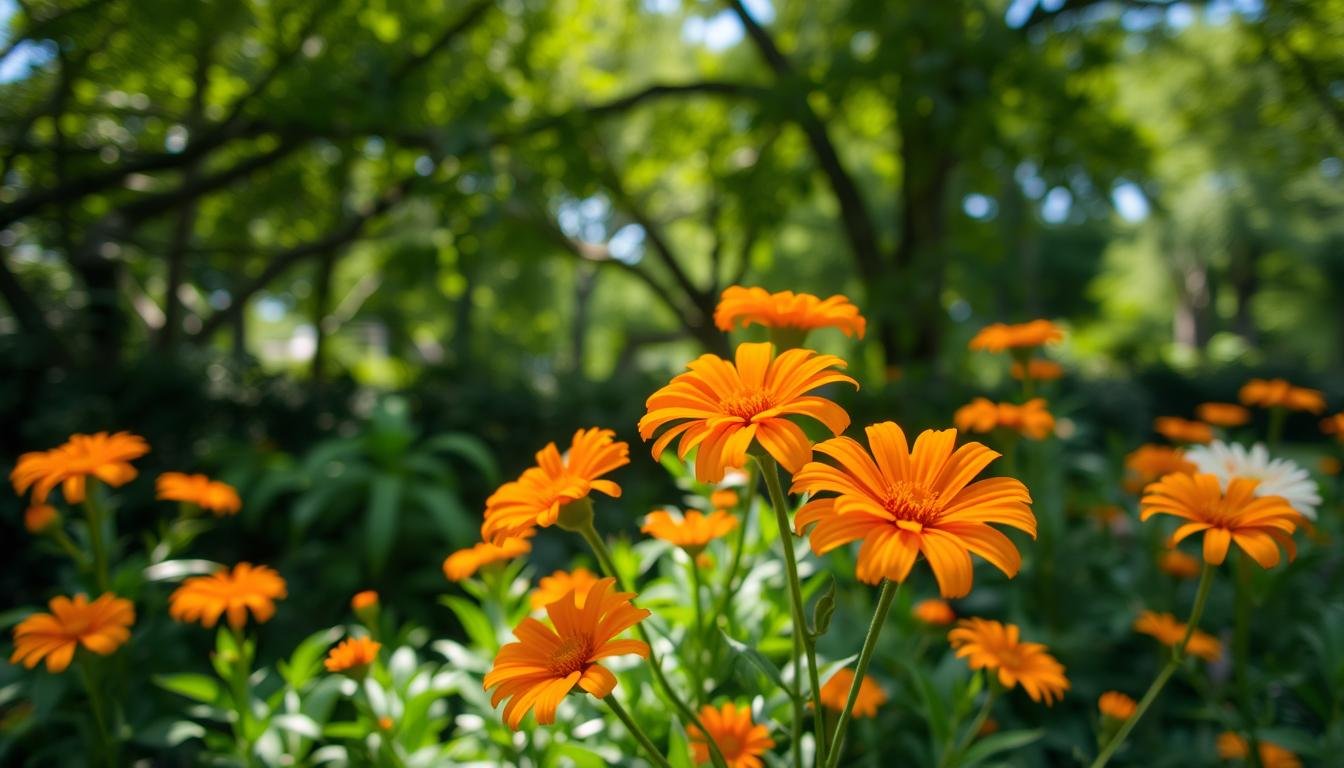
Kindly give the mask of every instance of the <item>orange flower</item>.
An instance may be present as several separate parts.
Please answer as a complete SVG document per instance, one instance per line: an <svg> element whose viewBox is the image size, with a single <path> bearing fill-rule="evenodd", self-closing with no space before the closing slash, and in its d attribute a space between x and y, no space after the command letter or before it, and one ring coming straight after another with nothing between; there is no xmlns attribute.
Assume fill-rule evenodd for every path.
<svg viewBox="0 0 1344 768"><path fill-rule="evenodd" d="M37 504L26 508L24 516L24 527L30 533L36 535L46 532L60 522L60 515L54 507L46 504Z"/></svg>
<svg viewBox="0 0 1344 768"><path fill-rule="evenodd" d="M819 693L823 706L838 711L843 711L848 699L849 691L856 675L852 669L846 667L838 670L821 686ZM878 709L889 699L886 693L871 675L865 675L860 685L852 712L854 718L868 718L875 717Z"/></svg>
<svg viewBox="0 0 1344 768"><path fill-rule="evenodd" d="M1141 487L1165 475L1173 473L1194 473L1197 468L1195 464L1185 459L1183 450L1172 447L1148 444L1141 446L1126 457L1125 464L1131 481Z"/></svg>
<svg viewBox="0 0 1344 768"><path fill-rule="evenodd" d="M1321 473L1330 476L1339 475L1344 466L1339 459L1329 456L1324 456L1319 459L1318 464L1318 468Z"/></svg>
<svg viewBox="0 0 1344 768"><path fill-rule="evenodd" d="M170 596L169 614L173 619L185 622L198 622L207 628L213 628L221 615L227 613L228 624L235 631L241 631L246 624L249 609L255 622L264 623L275 614L274 601L287 597L285 581L277 572L267 566L255 566L244 562L236 565L232 570L224 569L211 575L187 578Z"/></svg>
<svg viewBox="0 0 1344 768"><path fill-rule="evenodd" d="M354 595L351 601L351 607L356 612L379 605L379 596L377 592L372 590L365 590Z"/></svg>
<svg viewBox="0 0 1344 768"><path fill-rule="evenodd" d="M1107 691L1100 696L1098 702L1098 708L1102 716L1120 721L1125 721L1132 717L1137 708L1137 703L1132 697L1117 691Z"/></svg>
<svg viewBox="0 0 1344 768"><path fill-rule="evenodd" d="M844 295L835 295L823 300L814 295L789 291L770 293L759 287L731 286L724 290L714 316L716 326L726 333L739 324L743 327L755 323L771 328L785 328L803 331L827 327L839 328L847 336L863 338L865 330L865 320L859 313L858 308Z"/></svg>
<svg viewBox="0 0 1344 768"><path fill-rule="evenodd" d="M1055 361L1037 358L1029 360L1025 369L1020 362L1013 362L1011 369L1011 374L1016 380L1025 378L1037 381L1050 381L1062 378L1064 370L1061 364Z"/></svg>
<svg viewBox="0 0 1344 768"><path fill-rule="evenodd" d="M1012 325L1001 323L992 324L980 330L968 345L970 349L997 352L1012 349L1036 347L1061 340L1064 334L1061 328L1044 318L1025 323Z"/></svg>
<svg viewBox="0 0 1344 768"><path fill-rule="evenodd" d="M698 554L709 542L725 535L737 527L738 521L731 513L723 510L717 510L708 515L696 510L687 511L684 515L675 517L665 510L657 510L649 514L641 530L645 533L684 549L692 555Z"/></svg>
<svg viewBox="0 0 1344 768"><path fill-rule="evenodd" d="M916 619L930 625L945 626L953 623L957 618L955 612L948 602L938 599L925 599L916 604L912 609L912 613Z"/></svg>
<svg viewBox="0 0 1344 768"><path fill-rule="evenodd" d="M237 514L241 507L241 501L235 489L226 483L214 481L202 474L187 474L175 472L168 472L159 476L156 481L156 497L160 500L174 501L195 505L218 516L223 516Z"/></svg>
<svg viewBox="0 0 1344 768"><path fill-rule="evenodd" d="M799 427L785 417L804 414L822 423L833 434L840 434L850 425L847 413L831 401L807 393L830 383L843 382L858 386L854 379L834 369L846 365L840 358L804 349L789 349L776 357L770 343L743 343L736 350L735 364L708 353L689 364L687 370L648 398L646 415L639 420L640 436L647 441L661 426L678 421L683 422L664 431L651 448L656 460L679 434L678 455L684 458L692 448L700 447L695 461L697 481L708 483L720 481L728 468L743 468L749 448L754 440L792 474L797 472L811 457L811 442Z"/></svg>
<svg viewBox="0 0 1344 768"><path fill-rule="evenodd" d="M1282 379L1252 379L1240 389L1239 396L1241 403L1265 408L1280 407L1290 410L1311 412L1319 414L1325 410L1324 396L1319 390L1297 387Z"/></svg>
<svg viewBox="0 0 1344 768"><path fill-rule="evenodd" d="M1200 560L1177 549L1169 549L1160 555L1158 561L1159 569L1171 576L1183 579L1192 579L1198 576L1200 572Z"/></svg>
<svg viewBox="0 0 1344 768"><path fill-rule="evenodd" d="M1135 631L1151 636L1168 647L1175 647L1183 637L1187 626L1170 613L1159 613L1143 610L1132 626ZM1192 633L1184 652L1212 662L1219 660L1222 655L1222 644L1218 639L1207 633L1197 629Z"/></svg>
<svg viewBox="0 0 1344 768"><path fill-rule="evenodd" d="M472 576L481 568L487 565L511 560L531 551L531 544L526 538L512 537L503 539L500 543L482 542L470 547L459 550L449 555L441 565L447 579L454 582L461 581Z"/></svg>
<svg viewBox="0 0 1344 768"><path fill-rule="evenodd" d="M1344 442L1344 412L1340 412L1327 417L1320 422L1321 429L1324 434L1333 435L1342 442Z"/></svg>
<svg viewBox="0 0 1344 768"><path fill-rule="evenodd" d="M712 508L716 510L731 510L735 508L739 501L738 493L732 489L718 489L711 493L710 500Z"/></svg>
<svg viewBox="0 0 1344 768"><path fill-rule="evenodd" d="M359 676L372 664L376 661L381 644L367 637L352 637L346 639L330 650L323 664L329 672L350 672L354 676Z"/></svg>
<svg viewBox="0 0 1344 768"><path fill-rule="evenodd" d="M583 608L587 596L599 580L596 574L583 567L579 567L570 572L558 570L547 576L540 579L530 598L532 610L538 610L567 596L574 592L577 607Z"/></svg>
<svg viewBox="0 0 1344 768"><path fill-rule="evenodd" d="M1261 768L1301 768L1302 764L1299 758L1291 751L1271 742L1259 740L1259 755ZM1249 745L1246 739L1233 732L1224 732L1217 737L1216 748L1219 757L1226 760L1243 760L1249 753Z"/></svg>
<svg viewBox="0 0 1344 768"><path fill-rule="evenodd" d="M45 502L51 490L60 484L67 503L79 504L85 499L86 477L92 476L110 486L118 487L134 479L138 473L129 462L149 452L149 447L142 437L126 432L111 434L100 432L92 435L74 434L66 443L51 450L24 453L9 476L15 490L21 496L32 486L32 499L36 504Z"/></svg>
<svg viewBox="0 0 1344 768"><path fill-rule="evenodd" d="M1286 548L1290 559L1295 557L1296 549L1291 535L1303 517L1286 501L1278 496L1255 497L1254 492L1257 481L1238 477L1231 478L1225 495L1221 490L1218 478L1211 474L1171 474L1149 486L1141 501L1141 521L1158 514L1168 514L1187 520L1173 534L1170 540L1171 547L1191 534L1204 532L1203 551L1205 562L1219 566L1224 560L1230 544L1234 542L1263 568L1274 567L1280 560L1279 546Z"/></svg>
<svg viewBox="0 0 1344 768"><path fill-rule="evenodd" d="M1177 417L1160 417L1154 420L1154 430L1159 434L1174 442L1183 443L1207 443L1213 441L1213 433L1210 426L1201 422L1188 420Z"/></svg>
<svg viewBox="0 0 1344 768"><path fill-rule="evenodd" d="M1051 655L1043 644L1020 642L1018 626L979 618L961 619L948 636L958 658L965 658L971 669L997 670L1000 684L1010 689L1020 683L1034 701L1043 701L1048 706L1062 697L1070 685L1065 675L1065 668Z"/></svg>
<svg viewBox="0 0 1344 768"><path fill-rule="evenodd" d="M1021 405L1010 403L995 403L985 398L976 398L970 403L958 409L954 416L954 423L960 431L984 433L999 428L1015 431L1031 439L1043 439L1054 431L1054 418L1046 408L1046 401L1041 398L1035 398Z"/></svg>
<svg viewBox="0 0 1344 768"><path fill-rule="evenodd" d="M135 619L133 603L108 592L91 602L82 594L71 598L59 596L49 601L50 613L36 613L24 619L14 630L15 649L10 659L11 664L22 664L30 670L44 659L48 672L59 673L68 668L79 645L98 655L110 655L129 639L131 626Z"/></svg>
<svg viewBox="0 0 1344 768"><path fill-rule="evenodd" d="M593 428L577 431L573 437L569 451L562 457L555 443L550 443L536 454L537 465L526 470L517 480L504 484L487 499L481 536L487 541L502 545L504 539L528 536L535 526L548 527L557 523L561 507L587 497L594 490L615 498L621 495L620 485L600 477L629 463L629 448L627 443L614 440L615 433L608 429Z"/></svg>
<svg viewBox="0 0 1344 768"><path fill-rule="evenodd" d="M1230 403L1210 402L1199 405L1196 410L1197 417L1202 421L1215 426L1226 427L1232 427L1244 425L1250 421L1250 411L1238 405Z"/></svg>
<svg viewBox="0 0 1344 768"><path fill-rule="evenodd" d="M490 701L493 707L508 699L502 715L509 728L516 730L527 712L534 709L538 724L553 724L558 703L577 685L598 698L607 696L617 684L615 676L596 661L607 657L630 654L648 658L649 646L640 640L614 638L651 614L648 610L634 607L629 601L635 594L614 592L615 578L603 578L592 587L582 608L574 597L567 597L545 606L553 628L528 616L513 632L520 641L505 645L496 656L493 667L484 679L484 689L496 688Z"/></svg>
<svg viewBox="0 0 1344 768"><path fill-rule="evenodd" d="M921 552L935 574L943 597L961 597L971 590L973 575L970 552L980 555L1011 577L1017 573L1022 559L1012 541L988 523L1006 524L1035 536L1036 525L1026 487L1014 478L972 479L1000 455L979 443L969 443L954 451L957 430L924 431L909 450L904 432L893 422L884 422L866 428L871 454L856 441L844 436L817 444L816 451L834 460L839 466L813 460L794 476L792 493L807 492L814 495L798 512L794 523L799 533L815 522L810 537L812 549L818 556L856 540L862 540L855 576L866 583L904 581ZM815 494L829 492L837 496L818 499Z"/></svg>
<svg viewBox="0 0 1344 768"><path fill-rule="evenodd" d="M764 764L760 757L773 748L775 743L769 735L766 726L752 723L750 707L739 708L732 702L727 702L720 709L707 704L700 709L699 717L709 735L693 725L688 725L687 729L694 758L699 765L710 761L708 741L712 740L718 747L729 768L761 768Z"/></svg>

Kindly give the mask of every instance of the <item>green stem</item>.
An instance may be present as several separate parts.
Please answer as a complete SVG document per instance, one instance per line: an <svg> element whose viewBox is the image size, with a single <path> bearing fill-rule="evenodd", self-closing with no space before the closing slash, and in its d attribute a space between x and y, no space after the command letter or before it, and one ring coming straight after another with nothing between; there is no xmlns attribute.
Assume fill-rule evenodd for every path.
<svg viewBox="0 0 1344 768"><path fill-rule="evenodd" d="M750 463L744 470L747 474L747 484L745 488L745 498L742 507L742 515L739 523L730 566L726 573L714 611L711 615L715 617L722 616L729 616L729 626L734 623L727 611L730 598L734 592L733 587L739 570L744 549L748 523L754 501L756 485Z"/></svg>
<svg viewBox="0 0 1344 768"><path fill-rule="evenodd" d="M653 675L655 682L668 700L672 703L686 722L694 725L703 733L709 733L697 715L677 694L663 673L661 666L661 660L654 648L653 640L644 624L640 622L634 626L640 637L649 647L650 654L648 667ZM607 575L616 579L623 589L633 592L632 585L627 585L617 569L603 540L590 520L577 530L592 550L603 572ZM711 739L706 739L712 761L717 768L727 768L727 764L717 744Z"/></svg>
<svg viewBox="0 0 1344 768"><path fill-rule="evenodd" d="M1287 413L1286 409L1281 406L1274 406L1270 412L1269 422L1267 436L1268 447L1270 452L1274 453L1277 449L1281 440L1284 429Z"/></svg>
<svg viewBox="0 0 1344 768"><path fill-rule="evenodd" d="M694 654L692 658L693 663L688 665L695 684L693 703L698 706L702 703L704 692L704 667L706 638L701 597L702 580L699 566L696 561L696 554L688 553L694 611L694 631L695 641L688 651Z"/></svg>
<svg viewBox="0 0 1344 768"><path fill-rule="evenodd" d="M251 659L247 651L246 638L241 630L231 630L238 655L231 668L229 682L238 718L236 723L235 736L239 752L244 764L249 766L253 765L252 746L248 733L251 729L252 714L251 709L249 680Z"/></svg>
<svg viewBox="0 0 1344 768"><path fill-rule="evenodd" d="M92 553L93 574L96 586L100 593L109 592L109 583L108 555L103 535L103 524L104 514L101 503L97 500L98 490L97 482L90 478L86 484L84 505L89 532L89 540Z"/></svg>
<svg viewBox="0 0 1344 768"><path fill-rule="evenodd" d="M53 526L49 536L72 560L80 570L88 569L90 564L87 557L75 544L61 527Z"/></svg>
<svg viewBox="0 0 1344 768"><path fill-rule="evenodd" d="M988 718L998 694L998 687L991 679L981 707L967 730L955 744L948 744L951 748L946 751L939 763L940 768L950 765L955 765L964 753L970 746Z"/></svg>
<svg viewBox="0 0 1344 768"><path fill-rule="evenodd" d="M1243 553L1238 553L1236 567L1234 635L1233 647L1234 665L1234 678L1237 691L1238 705L1244 726L1249 736L1248 765L1260 768L1259 745L1255 732L1249 678L1249 629L1251 609L1251 580L1250 559Z"/></svg>
<svg viewBox="0 0 1344 768"><path fill-rule="evenodd" d="M603 699L631 733L655 764L661 768L671 768L671 764L620 704L614 695L609 694ZM700 731L705 734L709 743L714 743L707 731Z"/></svg>
<svg viewBox="0 0 1344 768"><path fill-rule="evenodd" d="M816 660L815 643L806 619L794 548L794 535L788 519L787 504L779 477L779 471L775 461L771 456L756 456L767 486L779 531L781 546L784 554L795 638L795 664L798 664L797 650L800 643L806 656L810 685L818 758L822 760L828 757L829 747L820 694L819 671ZM801 703L801 675L794 675L798 684L799 694L795 699L795 703ZM795 713L795 719L799 718L801 713Z"/></svg>
<svg viewBox="0 0 1344 768"><path fill-rule="evenodd" d="M103 690L96 685L93 676L90 659L82 657L77 664L80 669L81 677L86 689L89 705L93 718L98 741L98 747L96 751L101 753L110 768L114 768L118 763L116 757L116 745L111 738L107 724L103 699Z"/></svg>
<svg viewBox="0 0 1344 768"><path fill-rule="evenodd" d="M849 691L846 703L837 722L832 747L825 768L836 768L839 764L843 746L845 733L851 718L852 709L858 697L861 684L866 674L887 616L900 587L899 583L886 581L883 585L875 612L856 663L855 675Z"/></svg>
<svg viewBox="0 0 1344 768"><path fill-rule="evenodd" d="M1203 568L1195 600L1184 634L1180 640L1172 649L1171 656L1140 701L1134 714L1125 722L1099 754L1092 764L1090 768L1103 768L1115 752L1123 743L1139 720L1151 705L1166 683L1179 666L1183 658L1184 652L1202 614L1211 588L1214 567L1206 562Z"/></svg>

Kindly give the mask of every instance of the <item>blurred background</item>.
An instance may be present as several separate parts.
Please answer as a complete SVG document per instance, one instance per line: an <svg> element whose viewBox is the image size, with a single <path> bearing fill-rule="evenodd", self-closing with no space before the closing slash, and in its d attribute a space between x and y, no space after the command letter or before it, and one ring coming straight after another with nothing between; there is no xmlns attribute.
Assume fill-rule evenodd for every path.
<svg viewBox="0 0 1344 768"><path fill-rule="evenodd" d="M734 283L852 297L871 322L862 342L821 332L816 343L847 358L865 388L845 401L858 423L893 417L912 427L947 424L956 405L1009 384L1002 359L965 350L970 335L989 322L1051 317L1070 331L1054 354L1069 372L1050 397L1069 449L1116 457L1148 435L1151 417L1229 399L1249 375L1282 375L1340 401L1344 338L1344 1L946 0L937 3L644 0L206 0L0 0L0 469L75 432L132 429L154 446L140 470L208 471L240 486L246 510L212 553L281 564L297 595L305 578L324 583L308 607L334 610L363 585L440 592L442 555L473 542L483 497L550 439L565 442L577 426L609 425L630 441L646 395L697 353L730 348L711 320L720 290ZM627 527L655 501L675 498L668 477L637 448L623 479ZM124 531L155 524L149 482L125 492ZM5 568L3 586L21 603L48 582L27 567ZM18 500L0 500L0 547L24 541Z"/></svg>

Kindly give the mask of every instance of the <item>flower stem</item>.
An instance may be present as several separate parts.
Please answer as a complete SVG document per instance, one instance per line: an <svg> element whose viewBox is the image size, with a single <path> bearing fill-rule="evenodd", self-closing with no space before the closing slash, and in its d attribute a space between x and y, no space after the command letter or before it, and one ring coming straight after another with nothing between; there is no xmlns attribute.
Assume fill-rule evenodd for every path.
<svg viewBox="0 0 1344 768"><path fill-rule="evenodd" d="M1268 447L1271 453L1277 451L1284 429L1287 413L1286 409L1282 406L1274 406L1270 411L1269 421L1267 433L1267 437Z"/></svg>
<svg viewBox="0 0 1344 768"><path fill-rule="evenodd" d="M751 464L743 469L747 474L747 483L745 487L745 497L742 508L743 512L736 534L731 563L724 578L712 617L727 616L728 601L734 592L733 586L739 570L744 549L748 523L755 497L756 485ZM733 622L731 616L728 623L732 626Z"/></svg>
<svg viewBox="0 0 1344 768"><path fill-rule="evenodd" d="M93 573L95 584L100 593L109 591L109 582L108 555L103 535L103 527L104 511L98 497L98 485L91 477L86 484L84 505L89 532L89 541L92 552Z"/></svg>
<svg viewBox="0 0 1344 768"><path fill-rule="evenodd" d="M816 660L815 641L806 620L794 549L794 535L788 519L786 498L780 482L778 466L769 454L755 457L765 479L779 531L780 540L784 555L795 637L795 664L798 664L797 651L800 643L807 659L818 758L824 761L828 756L829 748L820 693L819 672ZM798 682L799 694L795 701L801 703L801 682ZM796 720L800 713L795 713Z"/></svg>
<svg viewBox="0 0 1344 768"><path fill-rule="evenodd" d="M864 678L876 648L877 642L891 606L900 588L900 583L886 581L883 585L875 612L856 663L855 675L848 694L845 706L837 722L831 750L826 764L827 768L836 768L839 764L843 746L845 733Z"/></svg>
<svg viewBox="0 0 1344 768"><path fill-rule="evenodd" d="M1260 768L1259 745L1255 732L1248 672L1249 654L1249 628L1251 608L1251 581L1250 558L1239 551L1236 566L1234 632L1233 645L1234 667L1234 678L1237 691L1238 707L1249 737L1249 745L1247 763L1254 768Z"/></svg>
<svg viewBox="0 0 1344 768"><path fill-rule="evenodd" d="M973 742L980 731L992 710L992 706L998 695L999 688L987 674L986 678L991 681L987 687L986 696L976 716L971 722L969 727L955 744L949 744L950 749L946 750L938 766L957 765L957 762Z"/></svg>
<svg viewBox="0 0 1344 768"><path fill-rule="evenodd" d="M654 648L653 640L642 621L634 626L642 640L649 646L650 656L648 666L659 688L687 722L696 726L703 733L709 733L694 711L681 699L663 673L661 666L661 660ZM590 521L576 530L592 550L603 572L616 579L623 589L631 590L617 570L605 543ZM712 762L718 768L727 768L727 764L717 744L711 739L706 739Z"/></svg>
<svg viewBox="0 0 1344 768"><path fill-rule="evenodd" d="M702 579L696 556L687 553L689 560L688 566L691 578L692 598L694 609L694 628L695 642L689 651L694 654L692 658L693 663L689 665L695 685L693 703L698 706L702 701L704 690L704 667L706 638L701 597Z"/></svg>
<svg viewBox="0 0 1344 768"><path fill-rule="evenodd" d="M608 694L603 699L631 733L655 764L661 768L672 768L669 762L612 694Z"/></svg>
<svg viewBox="0 0 1344 768"><path fill-rule="evenodd" d="M1091 764L1091 768L1103 768L1115 752L1123 743L1139 720L1151 705L1166 683L1179 666L1184 656L1184 652L1202 614L1210 591L1214 567L1206 562L1203 567L1193 607L1184 633L1180 640L1172 649L1171 656L1140 701L1134 714L1124 723Z"/></svg>
<svg viewBox="0 0 1344 768"><path fill-rule="evenodd" d="M110 736L105 713L102 691L97 685L94 679L91 667L91 661L87 658L83 658L76 664L79 666L82 680L85 686L98 740L98 751L103 755L108 766L115 767L118 763L116 756L116 745Z"/></svg>
<svg viewBox="0 0 1344 768"><path fill-rule="evenodd" d="M232 665L229 682L238 718L235 730L235 735L240 756L247 767L253 765L252 744L248 735L252 718L249 682L251 659L247 649L246 639L242 630L231 630L237 653Z"/></svg>

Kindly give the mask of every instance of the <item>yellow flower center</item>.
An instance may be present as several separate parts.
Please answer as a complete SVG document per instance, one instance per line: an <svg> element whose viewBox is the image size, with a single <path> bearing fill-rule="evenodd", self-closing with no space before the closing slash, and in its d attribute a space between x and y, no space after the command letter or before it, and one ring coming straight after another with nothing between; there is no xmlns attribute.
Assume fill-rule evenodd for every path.
<svg viewBox="0 0 1344 768"><path fill-rule="evenodd" d="M768 393L763 390L740 390L729 397L721 400L721 408L725 413L748 421L758 414L775 406Z"/></svg>
<svg viewBox="0 0 1344 768"><path fill-rule="evenodd" d="M550 671L558 676L564 677L576 672L582 672L587 664L592 652L590 638L579 636L571 636L563 638L560 646L555 650L549 665Z"/></svg>
<svg viewBox="0 0 1344 768"><path fill-rule="evenodd" d="M896 524L903 529L919 532L923 527L937 520L941 513L940 492L926 487L912 484L906 481L900 481L894 485L887 488L883 503L884 508L896 518Z"/></svg>

